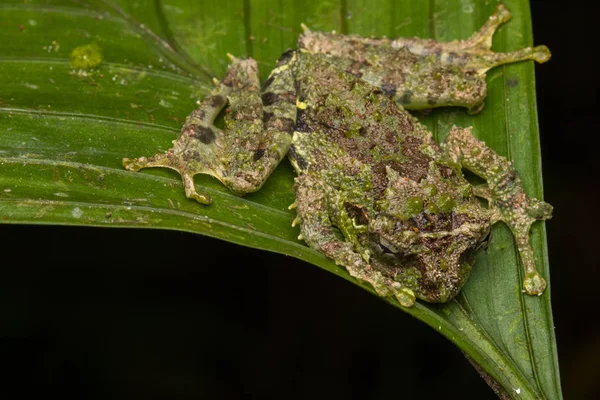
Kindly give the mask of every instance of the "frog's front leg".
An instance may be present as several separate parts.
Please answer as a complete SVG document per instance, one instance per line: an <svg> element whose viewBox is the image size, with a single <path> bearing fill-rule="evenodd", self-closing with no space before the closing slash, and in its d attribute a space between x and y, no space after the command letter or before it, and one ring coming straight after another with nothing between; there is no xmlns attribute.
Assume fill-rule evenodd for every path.
<svg viewBox="0 0 600 400"><path fill-rule="evenodd" d="M288 53L283 56L271 75L261 96L256 62L252 59L240 60L231 56L232 62L225 77L188 117L174 146L164 153L147 158L123 159L123 166L132 171L150 167L162 167L174 169L181 174L187 198L192 198L203 204L211 204L210 196L196 192L193 176L197 174L208 174L214 176L236 194L243 194L258 190L288 151L296 119L296 97L290 64L295 60L295 53ZM225 127L222 131L213 125L216 117L227 104L229 104L224 117Z"/></svg>
<svg viewBox="0 0 600 400"><path fill-rule="evenodd" d="M384 276L378 271L374 270L365 258L355 251L352 243L340 239L334 232L334 224L332 220L333 208L340 204L336 199L335 191L325 183L309 175L303 174L296 178L295 190L296 194L297 220L300 224L301 230L301 238L312 248L323 253L337 264L345 267L351 276L371 284L377 293L381 296L394 295L402 306L411 307L415 301L415 296L412 290Z"/></svg>
<svg viewBox="0 0 600 400"><path fill-rule="evenodd" d="M550 219L552 212L552 206L542 201L527 196L516 171L507 159L497 154L483 143L471 135L471 128L461 128L454 126L450 131L442 146L445 153L453 162L471 171L486 180L488 189L478 187L475 194L488 200L491 215L492 223L501 220L509 226L514 235L519 253L525 270L524 291L531 295L540 295L546 287L546 283L536 269L533 251L530 244L529 233L532 223L538 220Z"/></svg>

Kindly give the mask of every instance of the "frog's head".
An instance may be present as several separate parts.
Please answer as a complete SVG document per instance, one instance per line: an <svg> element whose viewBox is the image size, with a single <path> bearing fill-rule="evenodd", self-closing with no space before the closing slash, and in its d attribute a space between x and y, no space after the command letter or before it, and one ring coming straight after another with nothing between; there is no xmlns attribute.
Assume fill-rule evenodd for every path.
<svg viewBox="0 0 600 400"><path fill-rule="evenodd" d="M369 218L368 226L371 258L376 260L375 267L388 268L391 275L397 281L413 290L417 297L432 302L444 302L455 296L468 278L475 252L479 249L489 233L490 223L486 212L473 197L465 198L460 191L450 191L449 185L436 184L430 179L425 179L421 182L416 182L401 176L393 171L388 171L388 186L376 206L377 212Z"/></svg>

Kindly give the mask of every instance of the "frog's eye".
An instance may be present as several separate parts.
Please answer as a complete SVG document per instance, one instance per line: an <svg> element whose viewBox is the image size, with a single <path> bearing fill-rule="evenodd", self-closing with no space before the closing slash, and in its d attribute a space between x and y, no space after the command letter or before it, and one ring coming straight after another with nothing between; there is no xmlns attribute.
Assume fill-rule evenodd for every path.
<svg viewBox="0 0 600 400"><path fill-rule="evenodd" d="M379 240L379 246L381 247L383 254L396 254L398 253L398 249L391 243L389 241L382 237L380 237Z"/></svg>
<svg viewBox="0 0 600 400"><path fill-rule="evenodd" d="M486 249L488 245L488 241L490 240L491 233L491 229L489 226L485 234L481 238L475 249L475 252Z"/></svg>
<svg viewBox="0 0 600 400"><path fill-rule="evenodd" d="M396 254L390 250L390 249L385 246L381 244L380 243L380 247L382 250L382 254Z"/></svg>
<svg viewBox="0 0 600 400"><path fill-rule="evenodd" d="M344 207L349 217L354 221L355 225L368 225L369 220L367 211L364 207L352 204L348 202L344 202Z"/></svg>

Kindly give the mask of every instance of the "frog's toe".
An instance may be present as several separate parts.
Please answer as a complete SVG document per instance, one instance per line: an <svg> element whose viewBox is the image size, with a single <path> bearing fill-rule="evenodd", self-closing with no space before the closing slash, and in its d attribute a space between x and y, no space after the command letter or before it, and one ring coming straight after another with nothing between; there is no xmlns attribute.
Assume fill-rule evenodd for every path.
<svg viewBox="0 0 600 400"><path fill-rule="evenodd" d="M551 57L551 53L547 46L543 45L541 45L533 48L531 58L537 62L539 63L543 63L548 61Z"/></svg>
<svg viewBox="0 0 600 400"><path fill-rule="evenodd" d="M412 307L414 304L416 300L415 294L414 293L411 289L407 288L400 288L399 290L395 291L394 295L400 304L404 307Z"/></svg>
<svg viewBox="0 0 600 400"><path fill-rule="evenodd" d="M537 220L546 220L552 218L553 207L549 204L545 202L538 200L534 198L527 198L526 205L526 211L529 216Z"/></svg>
<svg viewBox="0 0 600 400"><path fill-rule="evenodd" d="M533 272L527 274L524 280L523 285L523 291L529 295L541 295L544 291L547 285L546 281L540 276L538 272Z"/></svg>
<svg viewBox="0 0 600 400"><path fill-rule="evenodd" d="M498 4L498 5L495 12L492 17L495 18L501 23L507 22L511 17L511 13L509 9L504 5L502 4Z"/></svg>
<svg viewBox="0 0 600 400"><path fill-rule="evenodd" d="M311 32L311 31L308 27L308 26L303 23L300 24L300 25L302 29L304 34L310 34Z"/></svg>
<svg viewBox="0 0 600 400"><path fill-rule="evenodd" d="M239 59L230 53L226 53L226 55L229 59L232 64L240 61Z"/></svg>
<svg viewBox="0 0 600 400"><path fill-rule="evenodd" d="M212 199L209 195L202 193L198 193L195 188L193 177L193 174L183 172L185 173L181 173L184 185L186 197L197 201L202 204L206 205L210 205L212 203Z"/></svg>
<svg viewBox="0 0 600 400"><path fill-rule="evenodd" d="M480 113L485 107L485 103L483 101L479 103L472 106L467 109L467 113L470 115L475 115Z"/></svg>
<svg viewBox="0 0 600 400"><path fill-rule="evenodd" d="M130 171L136 172L143 168L146 162L146 158L145 157L141 157L139 158L131 159L127 158L123 158L122 160L122 164L124 168Z"/></svg>

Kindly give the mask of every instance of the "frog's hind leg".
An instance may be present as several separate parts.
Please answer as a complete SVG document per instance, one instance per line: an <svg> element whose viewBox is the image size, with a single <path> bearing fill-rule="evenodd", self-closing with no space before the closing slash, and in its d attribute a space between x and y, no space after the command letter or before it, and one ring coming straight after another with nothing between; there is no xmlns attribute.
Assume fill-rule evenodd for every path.
<svg viewBox="0 0 600 400"><path fill-rule="evenodd" d="M550 57L550 52L546 46L527 47L513 52L497 53L491 50L493 37L498 27L510 19L511 13L503 4L499 4L494 13L488 19L481 29L465 40L456 40L448 42L437 42L429 39L409 38L399 38L392 41L391 46L396 49L406 48L415 55L423 56L436 55L440 60L442 64L458 66L466 70L475 71L482 76L488 70L496 66L526 60L534 60L540 63L548 61Z"/></svg>
<svg viewBox="0 0 600 400"><path fill-rule="evenodd" d="M296 180L295 184L297 216L296 223L300 222L301 230L301 235L298 239L303 239L310 247L323 253L337 264L345 267L351 276L360 280L370 283L380 296L395 296L402 306L411 307L415 302L415 293L410 289L402 286L371 267L366 259L353 249L353 245L349 241L340 240L334 231L331 215L332 203L334 203L332 191L326 184L308 175L300 175Z"/></svg>
<svg viewBox="0 0 600 400"><path fill-rule="evenodd" d="M437 42L429 39L409 38L399 38L391 41L391 47L398 50L398 54L407 51L415 58L414 64L418 68L404 69L405 78L392 82L395 86L393 92L396 100L407 109L422 109L445 106L460 106L468 108L470 114L476 114L482 110L487 92L484 73L497 66L527 60L534 60L540 63L547 61L551 56L547 46L528 47L511 52L495 52L491 50L493 36L499 26L510 18L510 13L503 5L499 5L495 12L479 30L466 40L456 40L448 42Z"/></svg>
<svg viewBox="0 0 600 400"><path fill-rule="evenodd" d="M445 153L453 162L471 171L487 181L488 190L480 188L474 193L488 200L492 222L503 221L509 226L515 237L517 246L525 271L525 278L523 284L524 291L531 295L541 295L546 286L546 282L536 269L533 251L530 243L529 232L533 221L550 219L552 212L552 206L542 201L527 196L515 169L507 159L497 154L483 143L471 135L471 128L463 128L453 127L442 146Z"/></svg>
<svg viewBox="0 0 600 400"><path fill-rule="evenodd" d="M256 63L253 59L241 60L231 56L232 62L225 77L188 117L174 146L164 153L147 158L123 159L123 166L132 171L150 167L162 167L174 169L181 174L187 197L209 205L212 199L206 194L201 194L196 191L193 178L194 174L208 174L217 178L236 194L243 194L258 190L287 152L293 131L296 111L294 86L291 68L286 68L294 55L281 62L270 76L265 92L261 94ZM229 105L224 117L225 127L222 131L213 125L216 117L227 104Z"/></svg>
<svg viewBox="0 0 600 400"><path fill-rule="evenodd" d="M493 36L497 29L504 23L510 20L511 16L511 12L502 4L499 4L493 14L488 19L483 26L468 39L464 42L469 43L469 47L479 47L485 49L491 49Z"/></svg>

